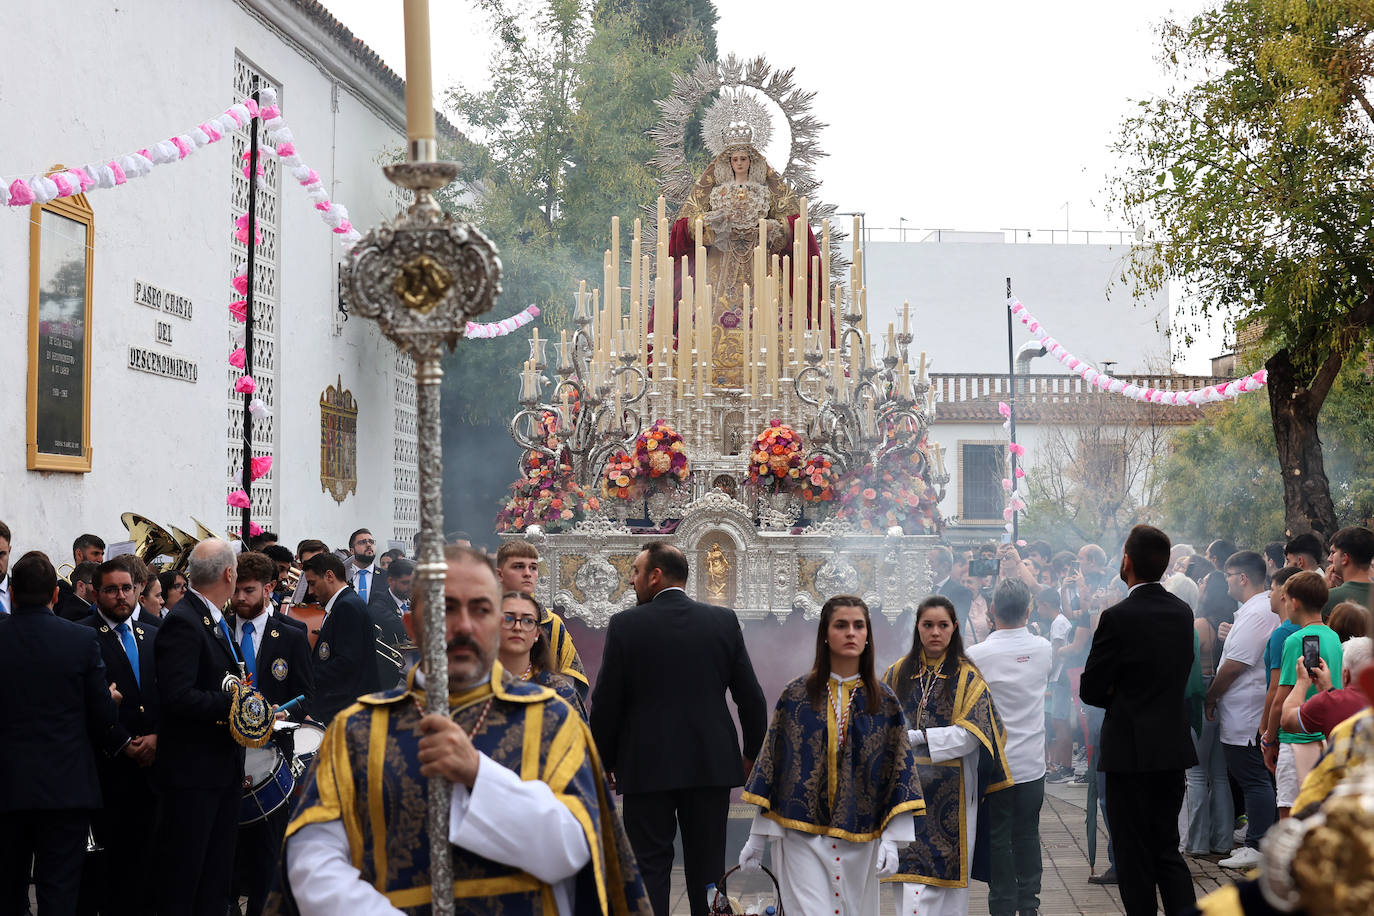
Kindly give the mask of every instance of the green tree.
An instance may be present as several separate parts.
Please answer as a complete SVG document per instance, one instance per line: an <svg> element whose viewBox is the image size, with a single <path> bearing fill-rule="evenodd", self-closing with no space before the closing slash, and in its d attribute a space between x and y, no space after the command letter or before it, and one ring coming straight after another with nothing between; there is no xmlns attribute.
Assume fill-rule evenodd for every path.
<svg viewBox="0 0 1374 916"><path fill-rule="evenodd" d="M1374 66L1368 43L1374 28L1374 6L1366 0L1226 0L1187 22L1163 25L1161 60L1178 84L1159 98L1140 102L1140 111L1125 122L1115 149L1128 165L1114 184L1114 200L1131 224L1150 230L1154 243L1136 248L1129 271L1139 287L1155 289L1174 280L1195 304L1183 337L1188 342L1201 321L1233 315L1241 325L1262 329L1259 350L1269 374L1270 415L1287 531L1332 534L1338 522L1318 431L1318 418L1344 362L1362 350L1374 325L1374 251L1369 244L1369 228L1374 218L1374 108L1366 94Z"/></svg>
<svg viewBox="0 0 1374 916"><path fill-rule="evenodd" d="M601 0L596 11L597 22L611 22L622 17L628 18L629 24L648 39L650 52L667 54L677 44L686 40L699 39L704 43L700 53L708 60L716 60L717 50L715 26L718 17L713 0Z"/></svg>
<svg viewBox="0 0 1374 916"><path fill-rule="evenodd" d="M1177 539L1201 544L1217 537L1230 537L1251 548L1281 537L1285 529L1282 473L1273 449L1271 407L1267 399L1253 395L1206 409L1203 421L1176 434L1173 450L1160 466L1162 525ZM1341 371L1334 382L1319 425L1325 460L1338 484L1332 490L1335 525L1368 524L1374 511L1374 457L1367 446L1374 434L1374 387L1364 366L1351 364Z"/></svg>

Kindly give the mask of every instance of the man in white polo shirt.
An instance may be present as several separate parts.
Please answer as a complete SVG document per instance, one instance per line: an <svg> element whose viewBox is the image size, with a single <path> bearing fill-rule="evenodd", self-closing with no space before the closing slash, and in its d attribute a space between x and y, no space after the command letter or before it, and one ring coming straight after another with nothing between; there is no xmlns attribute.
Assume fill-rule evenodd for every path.
<svg viewBox="0 0 1374 916"><path fill-rule="evenodd" d="M988 905L991 916L1036 916L1043 869L1038 824L1044 793L1046 739L1043 704L1053 657L1050 642L1029 632L1027 626L1031 600L1029 588L1017 579L1003 579L994 592L992 613L997 629L984 641L966 649L987 683L1007 733L1006 751L1014 786L989 795L985 802L990 834L990 875Z"/></svg>
<svg viewBox="0 0 1374 916"><path fill-rule="evenodd" d="M1263 558L1254 551L1241 551L1228 558L1224 567L1229 596L1243 603L1236 613L1216 674L1205 700L1207 718L1220 721L1219 735L1228 769L1243 791L1248 825L1244 846L1218 864L1230 868L1252 868L1260 863L1259 841L1277 818L1275 795L1257 738L1266 693L1268 674L1263 663L1265 643L1280 622L1270 605Z"/></svg>

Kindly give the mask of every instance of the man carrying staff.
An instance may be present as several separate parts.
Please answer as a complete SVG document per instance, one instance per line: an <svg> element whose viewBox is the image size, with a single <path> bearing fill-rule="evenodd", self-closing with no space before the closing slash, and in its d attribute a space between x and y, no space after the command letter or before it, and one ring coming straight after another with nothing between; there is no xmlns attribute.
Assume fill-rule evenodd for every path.
<svg viewBox="0 0 1374 916"><path fill-rule="evenodd" d="M587 727L550 689L510 678L497 662L502 612L497 576L486 556L469 548L447 547L444 610L449 672L450 716L424 714L424 673L412 667L404 687L364 697L333 719L288 832L285 850L286 890L269 901L268 912L329 916L428 912L433 897L425 823L427 778L440 775L452 785L449 832L455 881L452 889L458 914L648 914L648 904ZM407 630L424 649L424 593L417 589Z"/></svg>

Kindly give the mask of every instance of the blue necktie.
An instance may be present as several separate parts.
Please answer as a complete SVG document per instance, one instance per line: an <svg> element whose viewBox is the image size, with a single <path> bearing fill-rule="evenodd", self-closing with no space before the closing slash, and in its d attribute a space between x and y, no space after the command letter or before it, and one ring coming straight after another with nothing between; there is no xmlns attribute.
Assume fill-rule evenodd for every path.
<svg viewBox="0 0 1374 916"><path fill-rule="evenodd" d="M141 689L141 678L138 652L135 640L126 622L121 622L116 627L116 631L119 635L121 642L132 667L136 683Z"/></svg>
<svg viewBox="0 0 1374 916"><path fill-rule="evenodd" d="M219 629L224 636L231 650L231 654L235 655L235 661L241 661L234 648L234 644L231 632L223 616L221 616L218 623Z"/></svg>
<svg viewBox="0 0 1374 916"><path fill-rule="evenodd" d="M368 599L368 570L359 570L358 575L359 587L358 591L360 596L365 603Z"/></svg>
<svg viewBox="0 0 1374 916"><path fill-rule="evenodd" d="M241 646L243 659L246 670L253 684L257 685L256 672L256 658L252 636L254 629L254 624L250 620L242 625L243 633Z"/></svg>

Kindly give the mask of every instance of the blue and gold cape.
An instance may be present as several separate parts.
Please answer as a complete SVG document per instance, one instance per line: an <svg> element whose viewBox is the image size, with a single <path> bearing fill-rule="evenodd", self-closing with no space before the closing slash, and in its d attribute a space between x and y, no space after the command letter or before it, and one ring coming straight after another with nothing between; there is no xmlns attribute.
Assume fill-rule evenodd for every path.
<svg viewBox="0 0 1374 916"><path fill-rule="evenodd" d="M779 698L765 740L741 798L760 807L763 815L789 829L862 843L877 839L893 817L905 812L920 816L925 811L902 711L894 694L881 685L877 713L869 713L862 680L845 682L838 702L851 710L843 744L838 741L835 710L827 702L822 710L814 707L807 696L804 676L787 684Z"/></svg>
<svg viewBox="0 0 1374 916"><path fill-rule="evenodd" d="M532 675L528 680L553 691L560 698L566 702L584 721L588 721L588 715L583 698L577 687L577 682L562 674L548 671L539 671Z"/></svg>
<svg viewBox="0 0 1374 916"><path fill-rule="evenodd" d="M938 659L934 671L904 658L890 667L882 679L895 693L912 729L960 726L980 742L978 772L979 799L1013 784L1005 750L1006 733L986 684L974 664L961 658L952 691L946 690L946 678ZM916 840L902 847L898 872L884 881L948 887L967 887L973 858L981 866L983 856L973 856L974 842L967 832L964 774L961 758L933 763L926 747L914 757L926 806L925 829ZM923 705L922 674L931 682L931 696ZM985 880L981 867L973 869L974 877Z"/></svg>
<svg viewBox="0 0 1374 916"><path fill-rule="evenodd" d="M411 669L405 687L366 696L340 714L329 727L286 832L287 839L307 824L340 820L347 834L353 867L400 911L419 916L430 914L432 897L426 817L426 779L420 772L417 726L425 700ZM449 699L453 719L471 734L488 700L492 700L482 729L471 738L476 749L526 780L543 780L583 825L592 860L576 877L575 913L611 916L646 916L652 911L587 725L548 688L508 677L497 662L488 683ZM557 916L553 887L524 872L451 845L456 913L460 916ZM294 913L295 907L288 890L269 897L267 913Z"/></svg>
<svg viewBox="0 0 1374 916"><path fill-rule="evenodd" d="M562 619L558 614L546 608L539 624L544 633L552 654L555 672L571 680L578 693L585 702L590 685L578 653Z"/></svg>

